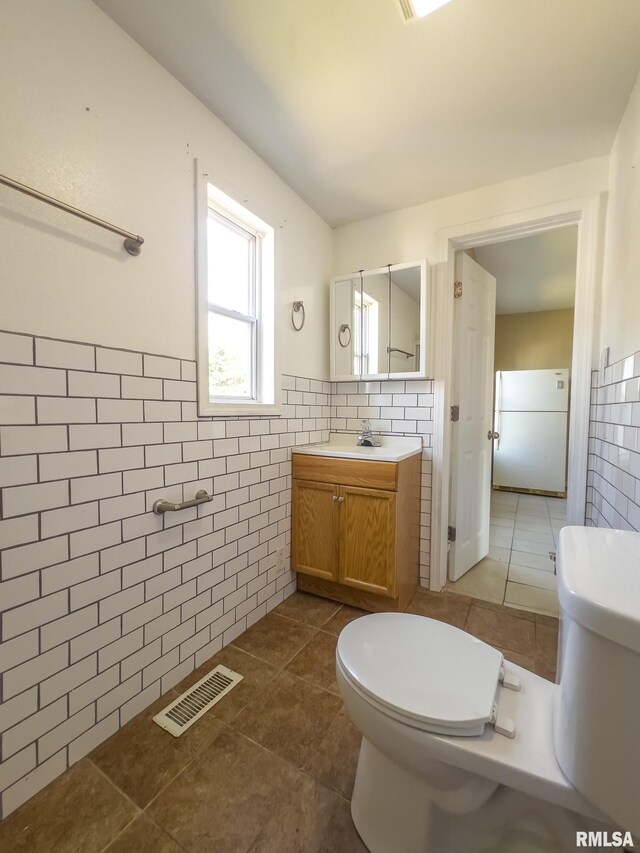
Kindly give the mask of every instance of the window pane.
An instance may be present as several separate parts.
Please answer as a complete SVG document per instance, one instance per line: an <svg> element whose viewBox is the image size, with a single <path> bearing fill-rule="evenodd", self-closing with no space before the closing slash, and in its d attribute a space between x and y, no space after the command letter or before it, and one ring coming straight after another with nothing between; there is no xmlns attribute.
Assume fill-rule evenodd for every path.
<svg viewBox="0 0 640 853"><path fill-rule="evenodd" d="M233 397L252 398L252 340L253 328L252 324L224 316L213 312L209 312L209 398Z"/></svg>
<svg viewBox="0 0 640 853"><path fill-rule="evenodd" d="M253 261L255 237L215 214L209 212L207 225L208 239L208 299L210 303L245 314L252 314L252 302L251 293L253 273Z"/></svg>

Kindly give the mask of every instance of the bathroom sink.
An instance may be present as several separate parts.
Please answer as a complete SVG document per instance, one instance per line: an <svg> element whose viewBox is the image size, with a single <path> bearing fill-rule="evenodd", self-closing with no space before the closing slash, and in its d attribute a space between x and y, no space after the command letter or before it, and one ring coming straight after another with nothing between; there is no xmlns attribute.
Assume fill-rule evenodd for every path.
<svg viewBox="0 0 640 853"><path fill-rule="evenodd" d="M320 443L292 448L293 453L363 460L398 462L411 456L420 453L422 449L422 440L418 437L394 436L375 435L376 439L381 442L381 447L358 446L356 442L357 438L355 434L346 434L334 433L330 435L329 441Z"/></svg>

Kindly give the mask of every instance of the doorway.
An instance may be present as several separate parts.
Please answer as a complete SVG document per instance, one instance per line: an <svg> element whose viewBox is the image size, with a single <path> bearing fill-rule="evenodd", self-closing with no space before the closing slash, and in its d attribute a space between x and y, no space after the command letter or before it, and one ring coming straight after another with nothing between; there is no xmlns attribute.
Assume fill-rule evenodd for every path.
<svg viewBox="0 0 640 853"><path fill-rule="evenodd" d="M578 227L572 226L456 253L457 289L454 312L454 363L453 394L456 416L452 423L450 510L451 523L447 589L509 606L553 614L557 612L555 560L559 530L566 518L569 381L571 376Z"/></svg>
<svg viewBox="0 0 640 853"><path fill-rule="evenodd" d="M452 400L454 290L455 278L454 264L456 251L500 242L539 233L567 225L578 225L578 244L571 398L571 421L568 464L572 473L567 496L567 521L571 524L584 524L589 420L590 384L593 344L593 321L597 290L598 250L600 230L600 195L591 195L449 227L438 232L434 270L433 307L434 324L440 333L431 353L434 381L434 411L431 528L431 555L430 588L437 591L444 588L447 580L450 461L450 415Z"/></svg>

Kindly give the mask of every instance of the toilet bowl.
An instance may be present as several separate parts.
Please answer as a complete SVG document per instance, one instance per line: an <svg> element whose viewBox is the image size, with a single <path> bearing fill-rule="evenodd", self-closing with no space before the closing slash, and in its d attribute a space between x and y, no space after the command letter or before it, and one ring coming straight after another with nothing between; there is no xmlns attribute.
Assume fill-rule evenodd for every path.
<svg viewBox="0 0 640 853"><path fill-rule="evenodd" d="M562 624L559 685L504 660L500 652L457 628L425 617L395 613L369 614L347 625L338 639L335 662L338 684L348 714L363 736L352 802L352 817L359 834L371 853L477 853L503 850L507 853L575 850L577 831L611 832L622 829L638 833L640 808L637 778L640 754L637 724L640 714L640 535L567 527L562 533L559 582ZM597 559L610 562L614 579L592 566ZM607 739L614 741L615 766L608 761ZM604 700L599 684L607 685Z"/></svg>

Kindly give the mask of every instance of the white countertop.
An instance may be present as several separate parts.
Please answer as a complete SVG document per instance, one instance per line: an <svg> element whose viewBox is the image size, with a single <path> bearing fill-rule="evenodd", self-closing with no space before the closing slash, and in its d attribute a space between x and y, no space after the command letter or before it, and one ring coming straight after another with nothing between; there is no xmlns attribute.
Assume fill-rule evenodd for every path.
<svg viewBox="0 0 640 853"><path fill-rule="evenodd" d="M357 434L331 433L328 442L301 446L292 448L292 453L364 460L399 462L422 451L422 440L418 437L374 435L376 439L382 443L380 447L357 446Z"/></svg>

